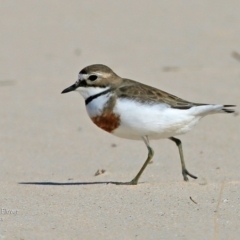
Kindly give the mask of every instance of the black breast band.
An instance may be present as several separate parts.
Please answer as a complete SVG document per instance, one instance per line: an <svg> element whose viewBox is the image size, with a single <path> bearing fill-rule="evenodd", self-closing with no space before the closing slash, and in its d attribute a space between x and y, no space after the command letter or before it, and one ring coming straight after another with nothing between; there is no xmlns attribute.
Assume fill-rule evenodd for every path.
<svg viewBox="0 0 240 240"><path fill-rule="evenodd" d="M86 99L85 102L86 105L96 98L98 98L98 97L108 93L112 91L111 90L110 88L106 90L97 94L91 96Z"/></svg>

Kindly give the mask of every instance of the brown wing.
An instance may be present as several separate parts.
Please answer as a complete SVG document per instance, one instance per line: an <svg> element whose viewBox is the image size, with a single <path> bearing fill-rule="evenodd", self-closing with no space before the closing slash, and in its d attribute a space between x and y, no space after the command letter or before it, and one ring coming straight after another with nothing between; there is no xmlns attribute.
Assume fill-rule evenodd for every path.
<svg viewBox="0 0 240 240"><path fill-rule="evenodd" d="M164 103L168 105L172 108L183 109L188 109L194 106L204 105L206 104L200 104L192 103L177 97L168 93L144 84L127 79L123 79L124 83L122 87L120 87L116 90L118 98L123 98L134 99L138 101L138 102L159 103Z"/></svg>

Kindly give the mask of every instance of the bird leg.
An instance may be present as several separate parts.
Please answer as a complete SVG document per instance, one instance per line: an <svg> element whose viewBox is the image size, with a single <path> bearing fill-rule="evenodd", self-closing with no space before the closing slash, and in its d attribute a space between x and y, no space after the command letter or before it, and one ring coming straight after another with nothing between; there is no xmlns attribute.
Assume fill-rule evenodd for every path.
<svg viewBox="0 0 240 240"><path fill-rule="evenodd" d="M182 169L182 173L184 180L184 181L188 181L188 179L187 175L195 179L197 179L197 177L190 173L188 171L186 168L184 160L183 152L182 148L182 144L180 140L176 138L172 137L169 138L169 139L175 142L178 147L180 156Z"/></svg>
<svg viewBox="0 0 240 240"><path fill-rule="evenodd" d="M146 136L142 137L144 142L146 145L148 149L148 156L145 162L138 173L133 179L133 180L129 182L125 182L115 183L118 185L137 185L139 179L146 167L148 165L154 154L154 152L152 148L150 147L148 138L149 137Z"/></svg>

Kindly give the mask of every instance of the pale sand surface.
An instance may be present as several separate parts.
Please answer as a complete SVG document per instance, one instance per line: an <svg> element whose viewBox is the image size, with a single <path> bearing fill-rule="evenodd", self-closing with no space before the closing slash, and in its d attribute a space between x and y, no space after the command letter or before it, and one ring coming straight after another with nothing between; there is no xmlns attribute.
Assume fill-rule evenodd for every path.
<svg viewBox="0 0 240 240"><path fill-rule="evenodd" d="M231 56L233 51L240 52L239 9L239 1L209 0L197 1L128 1L63 1L52 0L26 1L0 0L0 170L0 240L62 239L240 239L240 116L221 114L207 117L191 132L181 137L188 169L200 178L186 183L182 180L179 157L177 148L169 139L152 142L155 153L152 165L147 166L138 186L120 186L100 183L111 181L127 181L133 178L145 160L147 153L144 143L119 139L104 132L93 125L87 116L83 99L74 92L61 96L60 92L75 81L79 70L89 64L102 63L110 66L121 76L131 78L159 88L191 101L240 105L240 62ZM106 169L105 174L93 176L98 169ZM12 214L3 214L3 209L13 210ZM198 203L191 202L190 197Z"/></svg>

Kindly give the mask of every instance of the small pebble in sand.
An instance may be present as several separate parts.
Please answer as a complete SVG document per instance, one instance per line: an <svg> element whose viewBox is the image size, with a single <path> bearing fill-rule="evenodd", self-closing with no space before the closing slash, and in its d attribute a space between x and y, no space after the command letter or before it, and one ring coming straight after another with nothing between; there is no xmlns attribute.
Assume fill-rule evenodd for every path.
<svg viewBox="0 0 240 240"><path fill-rule="evenodd" d="M97 170L97 172L93 175L96 176L100 175L106 172L106 170L102 169L101 170Z"/></svg>

